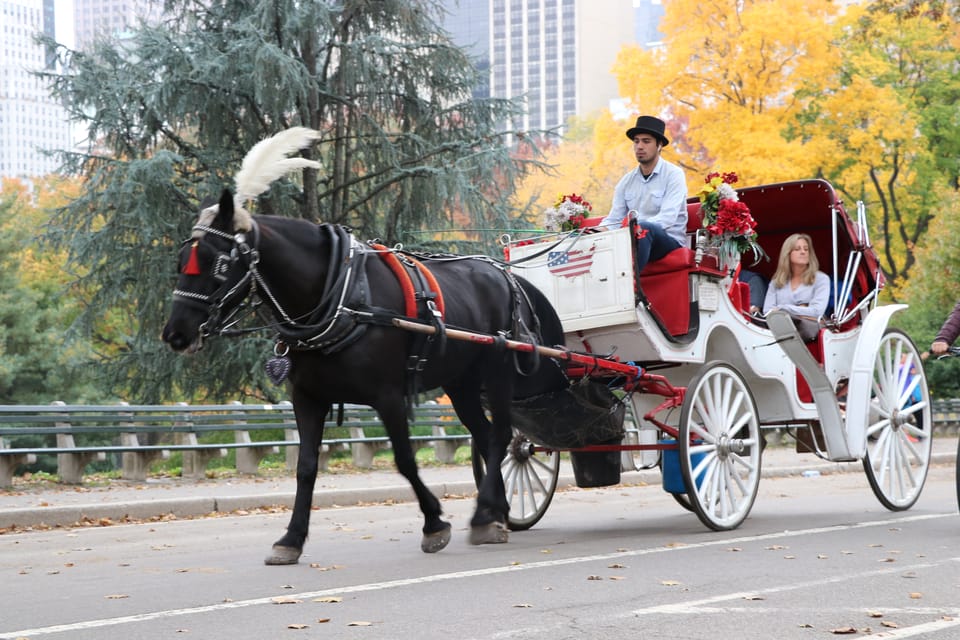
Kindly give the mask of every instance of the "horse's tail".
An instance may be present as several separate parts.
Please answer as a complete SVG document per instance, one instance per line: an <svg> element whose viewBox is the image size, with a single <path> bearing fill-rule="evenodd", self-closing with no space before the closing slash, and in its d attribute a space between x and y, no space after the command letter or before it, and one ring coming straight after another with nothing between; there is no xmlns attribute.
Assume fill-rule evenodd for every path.
<svg viewBox="0 0 960 640"><path fill-rule="evenodd" d="M518 376L514 394L514 398L524 398L568 387L568 380L560 364L554 360L534 354L525 354L520 356L522 369L531 373ZM542 292L529 282L520 277L514 276L522 289L525 298L529 303L531 316L528 326L537 328L536 335L530 337L538 344L551 347L564 345L565 339L562 324L553 306ZM536 362L535 358L540 358L541 362Z"/></svg>

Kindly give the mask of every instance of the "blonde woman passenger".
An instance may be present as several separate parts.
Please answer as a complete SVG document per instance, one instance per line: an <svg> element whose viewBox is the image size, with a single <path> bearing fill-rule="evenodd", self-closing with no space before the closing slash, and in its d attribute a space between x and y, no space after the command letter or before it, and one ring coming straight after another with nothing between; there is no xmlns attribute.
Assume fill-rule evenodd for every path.
<svg viewBox="0 0 960 640"><path fill-rule="evenodd" d="M819 270L819 264L809 234L795 233L786 238L781 249L777 268L772 278L764 300L763 311L764 315L775 309L780 309L791 315L801 337L806 341L816 340L819 330L819 319L825 312L829 301L830 291L830 281L828 276Z"/></svg>

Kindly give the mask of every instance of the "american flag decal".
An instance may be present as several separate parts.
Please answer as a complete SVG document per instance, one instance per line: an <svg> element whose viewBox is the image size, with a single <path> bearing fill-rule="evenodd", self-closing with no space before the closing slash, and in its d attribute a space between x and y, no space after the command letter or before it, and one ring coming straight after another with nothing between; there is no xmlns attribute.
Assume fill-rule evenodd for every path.
<svg viewBox="0 0 960 640"><path fill-rule="evenodd" d="M551 274L555 276L559 276L570 278L588 273L592 268L594 245L585 250L560 251L548 253L548 258L547 265Z"/></svg>

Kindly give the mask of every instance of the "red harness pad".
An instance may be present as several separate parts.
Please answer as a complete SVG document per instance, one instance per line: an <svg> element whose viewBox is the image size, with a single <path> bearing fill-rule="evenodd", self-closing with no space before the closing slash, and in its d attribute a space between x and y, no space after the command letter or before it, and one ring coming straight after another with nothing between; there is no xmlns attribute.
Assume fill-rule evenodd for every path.
<svg viewBox="0 0 960 640"><path fill-rule="evenodd" d="M370 244L371 248L377 251L396 277L404 295L405 307L405 316L415 319L419 316L417 309L416 288L407 269L401 263L394 252L379 244ZM445 310L442 293L434 275L419 261L410 256L406 256L424 276L431 290L435 294L436 305L442 319L445 314Z"/></svg>

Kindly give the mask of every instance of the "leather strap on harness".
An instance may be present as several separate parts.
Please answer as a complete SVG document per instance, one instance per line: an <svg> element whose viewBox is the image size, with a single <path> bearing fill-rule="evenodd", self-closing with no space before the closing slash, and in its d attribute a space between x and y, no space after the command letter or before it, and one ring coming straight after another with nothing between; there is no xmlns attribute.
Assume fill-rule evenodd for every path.
<svg viewBox="0 0 960 640"><path fill-rule="evenodd" d="M380 244L370 243L370 247L378 252L381 257L394 274L398 281L404 296L406 317L415 318L419 317L417 306L418 295L411 277L408 271L397 256L395 252ZM437 309L443 318L444 312L444 304L441 290L433 274L420 262L411 256L404 254L404 259L410 261L425 279L434 296Z"/></svg>
<svg viewBox="0 0 960 640"><path fill-rule="evenodd" d="M412 417L413 398L416 392L418 376L425 366L432 352L442 355L446 345L446 334L444 322L444 305L442 293L436 278L425 265L409 254L391 250L382 245L370 241L369 246L379 254L397 278L404 296L405 312L407 317L431 324L436 330L433 335L418 334L414 339L407 361L407 368L411 375L407 378L407 412Z"/></svg>

